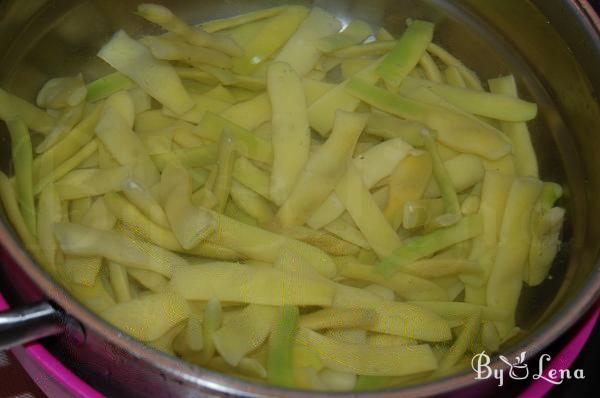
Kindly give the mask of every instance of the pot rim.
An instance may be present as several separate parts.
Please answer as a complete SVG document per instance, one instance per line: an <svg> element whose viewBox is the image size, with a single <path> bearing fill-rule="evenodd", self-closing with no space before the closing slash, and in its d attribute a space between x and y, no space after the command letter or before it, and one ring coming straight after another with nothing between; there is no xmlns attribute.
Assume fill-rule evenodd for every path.
<svg viewBox="0 0 600 398"><path fill-rule="evenodd" d="M252 383L193 365L154 349L136 340L120 331L102 319L75 299L43 270L20 245L9 227L2 221L0 227L0 241L4 250L47 297L54 302L68 314L84 325L84 329L88 329L102 336L111 344L126 351L134 357L152 365L167 377L217 393L248 397L269 397L284 396L294 398L345 396L358 396L366 398L397 398L400 393L402 397L424 397L447 393L474 385L478 382L470 371L465 372L422 384L373 392L364 392L354 393L300 391ZM547 320L544 326L534 332L509 353L504 354L510 359L525 351L530 358L538 354L564 333L587 313L600 297L600 259L596 259L595 265L585 286L558 311ZM600 19L588 0L567 0L568 6L574 9L584 23L587 31L591 34L600 37ZM492 369L506 370L508 366L495 357L490 365Z"/></svg>

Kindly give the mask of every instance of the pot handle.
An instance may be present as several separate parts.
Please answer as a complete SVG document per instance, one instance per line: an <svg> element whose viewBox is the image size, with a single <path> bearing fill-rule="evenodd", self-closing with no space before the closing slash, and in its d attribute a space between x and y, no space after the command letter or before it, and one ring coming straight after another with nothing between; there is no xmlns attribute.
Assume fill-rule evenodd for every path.
<svg viewBox="0 0 600 398"><path fill-rule="evenodd" d="M66 319L62 312L53 307L49 302L41 302L39 303L17 307L7 311L0 311L0 351L5 350L45 337L59 334L66 330Z"/></svg>

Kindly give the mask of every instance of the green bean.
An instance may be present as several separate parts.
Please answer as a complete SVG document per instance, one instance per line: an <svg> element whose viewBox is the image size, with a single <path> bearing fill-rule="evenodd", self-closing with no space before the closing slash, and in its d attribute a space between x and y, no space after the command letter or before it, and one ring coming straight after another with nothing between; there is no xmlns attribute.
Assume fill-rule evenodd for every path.
<svg viewBox="0 0 600 398"><path fill-rule="evenodd" d="M372 28L366 23L360 20L352 20L342 32L326 35L318 40L315 45L318 50L325 53L329 53L344 48L361 43L369 36L373 33Z"/></svg>
<svg viewBox="0 0 600 398"><path fill-rule="evenodd" d="M404 265L428 256L453 245L480 235L484 226L480 215L471 215L464 218L452 226L441 228L428 234L415 237L405 243L400 247L389 257L380 262L377 266L377 270L385 275L390 275L400 268Z"/></svg>
<svg viewBox="0 0 600 398"><path fill-rule="evenodd" d="M181 81L170 64L165 61L157 60L145 46L129 37L122 29L114 35L110 42L101 49L98 56L122 73L134 81L151 96L171 110L182 115L193 107L193 101L181 83Z"/></svg>
<svg viewBox="0 0 600 398"><path fill-rule="evenodd" d="M240 56L242 51L236 43L231 39L227 37L211 34L204 31L200 28L191 27L178 17L173 14L168 8L155 4L140 4L137 9L137 14L141 16L149 21L158 25L165 29L178 35L185 39L189 43L199 47L206 47L221 51L232 56Z"/></svg>
<svg viewBox="0 0 600 398"><path fill-rule="evenodd" d="M386 57L382 63L377 69L378 74L387 82L393 85L398 86L402 81L417 64L426 50L433 37L434 25L431 23L417 20L411 23L397 42L396 45Z"/></svg>
<svg viewBox="0 0 600 398"><path fill-rule="evenodd" d="M301 77L307 75L315 66L319 60L321 54L317 46L320 38L336 32L340 29L341 25L340 21L333 15L321 8L315 7L310 12L310 13L283 47L279 54L275 58L275 62L283 62L289 64L292 69Z"/></svg>
<svg viewBox="0 0 600 398"><path fill-rule="evenodd" d="M19 97L15 96L0 88L0 119L7 121L17 118L21 118L28 128L46 135L51 131L55 124L55 120L54 117Z"/></svg>
<svg viewBox="0 0 600 398"><path fill-rule="evenodd" d="M19 206L24 219L32 235L37 235L36 218L36 212L33 188L33 169L32 162L33 153L29 131L22 119L18 118L7 121L6 122L11 138L11 151L15 174L18 199Z"/></svg>
<svg viewBox="0 0 600 398"><path fill-rule="evenodd" d="M419 122L436 131L440 142L454 149L464 152L476 154L491 159L497 159L506 155L510 149L510 145L498 130L486 124L457 112L435 105L428 104L392 94L385 90L371 85L364 81L354 78L346 86L348 92L366 102L384 111L409 120Z"/></svg>
<svg viewBox="0 0 600 398"><path fill-rule="evenodd" d="M299 311L297 307L289 306L282 307L278 324L270 335L268 345L267 370L267 380L276 385L287 387L293 387L295 383L293 371L293 346L298 327Z"/></svg>

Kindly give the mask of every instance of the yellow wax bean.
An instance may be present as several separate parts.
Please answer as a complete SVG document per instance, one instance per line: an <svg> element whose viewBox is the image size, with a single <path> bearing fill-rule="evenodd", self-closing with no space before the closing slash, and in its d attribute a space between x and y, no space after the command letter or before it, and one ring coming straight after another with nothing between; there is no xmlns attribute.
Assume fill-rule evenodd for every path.
<svg viewBox="0 0 600 398"><path fill-rule="evenodd" d="M141 16L149 21L158 25L165 29L178 35L194 46L212 48L233 56L240 56L242 52L238 45L231 39L227 37L211 34L206 32L200 28L191 27L165 7L155 4L140 4L137 9L137 14Z"/></svg>
<svg viewBox="0 0 600 398"><path fill-rule="evenodd" d="M42 153L49 149L56 144L73 129L76 124L80 122L84 115L84 111L86 104L82 103L74 107L70 108L63 111L53 128L44 139L44 140L37 145L35 149L36 153Z"/></svg>
<svg viewBox="0 0 600 398"><path fill-rule="evenodd" d="M438 140L453 149L463 152L476 154L491 159L498 159L506 155L510 149L510 145L506 140L501 132L489 125L463 113L442 106L408 98L400 95L395 95L385 90L372 85L368 82L355 77L346 85L347 91L360 99L381 110L409 120L419 122L436 131Z"/></svg>
<svg viewBox="0 0 600 398"><path fill-rule="evenodd" d="M336 119L336 114L339 109L348 112L354 112L360 103L360 100L349 94L346 90L349 80L347 80L336 86L310 105L308 109L309 119L311 127L323 136L327 136L334 126ZM373 63L356 74L355 76L370 83L375 83L378 78L375 70L381 61L373 61Z"/></svg>
<svg viewBox="0 0 600 398"><path fill-rule="evenodd" d="M215 345L213 339L213 335L221 326L223 319L222 307L220 301L214 297L211 297L208 301L203 314L203 350L201 355L202 363L208 362L213 356L215 352Z"/></svg>
<svg viewBox="0 0 600 398"><path fill-rule="evenodd" d="M465 81L468 87L474 90L482 91L483 89L482 85L479 79L475 73L467 67L458 59L441 47L433 43L429 43L427 50L429 52L437 57L448 66L452 66L457 68Z"/></svg>
<svg viewBox="0 0 600 398"><path fill-rule="evenodd" d="M150 187L158 182L160 177L157 168L146 151L141 141L128 125L126 120L120 114L118 109L107 104L101 117L95 129L96 135L113 157L122 165L127 166L131 166L134 177L147 187ZM130 124L133 125L133 118Z"/></svg>
<svg viewBox="0 0 600 398"><path fill-rule="evenodd" d="M195 131L198 136L214 142L218 142L225 128L235 139L237 148L240 154L254 160L257 160L267 164L272 162L272 147L269 141L262 139L246 129L224 118L211 112L206 112L204 116L198 125L198 129ZM270 110L268 116L260 116L263 121L270 120ZM265 93L264 98L268 100Z"/></svg>
<svg viewBox="0 0 600 398"><path fill-rule="evenodd" d="M363 42L369 36L373 33L372 29L367 23L360 20L352 20L342 32L331 34L320 39L315 45L319 50L325 53L328 53L347 47Z"/></svg>
<svg viewBox="0 0 600 398"><path fill-rule="evenodd" d="M409 152L411 148L402 139L390 139L374 146L365 152L355 157L352 162L358 170L367 189L371 189L379 182L390 175L396 166ZM332 193L318 209L313 214L308 220L307 224L316 229L320 228L336 219L342 214L345 209L343 204L339 199L336 193Z"/></svg>
<svg viewBox="0 0 600 398"><path fill-rule="evenodd" d="M116 69L134 81L150 95L165 106L178 114L183 114L193 107L193 102L171 65L165 61L157 60L145 46L129 37L123 30L117 32L109 42L99 51L98 56L107 62Z"/></svg>
<svg viewBox="0 0 600 398"><path fill-rule="evenodd" d="M329 329L359 328L369 326L374 323L376 315L375 311L368 309L355 309L333 308L326 308L324 309L301 315L299 321L299 326L305 328L314 330Z"/></svg>
<svg viewBox="0 0 600 398"><path fill-rule="evenodd" d="M556 184L550 183L546 183L535 207L531 222L532 237L525 281L531 286L535 286L540 284L544 281L548 274L553 261L560 247L560 241L559 236L564 219L565 214L565 210L558 207L550 208L554 203L562 194L562 188Z"/></svg>
<svg viewBox="0 0 600 398"><path fill-rule="evenodd" d="M429 80L436 83L442 83L442 76L440 71L438 67L435 62L427 52L424 52L418 64L422 67L426 77Z"/></svg>
<svg viewBox="0 0 600 398"><path fill-rule="evenodd" d="M495 321L501 321L506 320L509 315L507 311L497 308L488 306L472 304L463 302L437 301L409 301L410 304L431 310L445 319L462 321L474 315L480 314L482 320Z"/></svg>
<svg viewBox="0 0 600 398"><path fill-rule="evenodd" d="M438 365L435 356L428 345L381 347L375 347L368 345L342 343L307 329L300 329L298 338L301 343L312 346L326 366L335 370L357 374L385 376L397 376L418 373L436 369Z"/></svg>
<svg viewBox="0 0 600 398"><path fill-rule="evenodd" d="M119 120L113 122L122 129L122 125L129 129L133 129L135 121L135 110L132 98L128 91L120 91L107 98L104 104L104 109L100 119L102 119L107 117L108 110L115 112L120 116Z"/></svg>
<svg viewBox="0 0 600 398"><path fill-rule="evenodd" d="M387 30L385 28L381 27L377 32L376 35L376 39L380 41L393 40L394 40L394 36Z"/></svg>
<svg viewBox="0 0 600 398"><path fill-rule="evenodd" d="M6 123L10 134L12 162L14 169L19 206L24 219L30 231L33 235L37 235L36 218L36 211L34 198L33 183L32 147L30 134L25 122L20 118L7 120Z"/></svg>
<svg viewBox="0 0 600 398"><path fill-rule="evenodd" d="M110 260L108 263L109 277L116 299L118 303L129 301L132 299L131 294L129 282L126 268L119 264Z"/></svg>
<svg viewBox="0 0 600 398"><path fill-rule="evenodd" d="M531 140L529 131L525 123L521 122L502 122L501 126L503 131L511 140L514 154L516 171L519 176L528 176L539 177L537 158ZM501 78L492 79L488 82L491 92L497 94L517 98L518 94L515 80L512 75Z"/></svg>
<svg viewBox="0 0 600 398"><path fill-rule="evenodd" d="M421 132L425 126L421 124L400 119L391 115L381 112L373 111L370 116L366 128L367 133L386 139L399 138L413 146L418 147L423 147L423 142Z"/></svg>
<svg viewBox="0 0 600 398"><path fill-rule="evenodd" d="M503 91L496 91L496 94L456 87L438 83L408 77L402 84L407 86L401 90L408 90L420 87L425 87L451 104L465 111L473 114L511 122L524 122L533 119L537 114L537 105L533 103L527 102L519 99L514 96L508 95Z"/></svg>
<svg viewBox="0 0 600 398"><path fill-rule="evenodd" d="M78 256L95 256L104 257L130 267L153 271L168 277L173 273L173 267L179 265L185 265L186 261L174 254L157 246L147 243L130 239L125 239L124 235L111 231L104 231L80 225L67 223L55 224L54 231L55 236L62 250L67 254Z"/></svg>
<svg viewBox="0 0 600 398"><path fill-rule="evenodd" d="M371 334L367 337L367 341L369 345L384 347L400 345L414 345L418 343L414 340L409 339L398 336L382 334Z"/></svg>
<svg viewBox="0 0 600 398"><path fill-rule="evenodd" d="M34 184L33 190L36 195L40 193L49 185L59 180L73 170L92 155L98 151L99 144L97 140L93 140L80 149L75 155L56 167L50 172L40 179Z"/></svg>
<svg viewBox="0 0 600 398"><path fill-rule="evenodd" d="M477 262L469 260L464 260L452 258L437 258L435 257L427 260L421 260L403 266L399 269L403 272L423 278L435 278L458 274L480 274L481 270Z"/></svg>
<svg viewBox="0 0 600 398"><path fill-rule="evenodd" d="M86 257L78 256L72 256L68 255L65 259L62 265L63 271L72 283L87 287L91 287L98 283L103 283L98 278L102 265L102 258L97 256Z"/></svg>
<svg viewBox="0 0 600 398"><path fill-rule="evenodd" d="M209 241L234 250L252 259L273 263L278 257L282 248L286 247L298 252L321 274L327 277L333 277L337 271L332 259L319 249L305 243L277 234L241 223L217 213L212 213L217 221L214 234L209 237Z"/></svg>
<svg viewBox="0 0 600 398"><path fill-rule="evenodd" d="M154 222L164 228L169 228L170 226L166 215L162 207L147 188L138 183L134 180L130 179L123 184L122 188L122 192L125 196L130 201L143 213Z"/></svg>
<svg viewBox="0 0 600 398"><path fill-rule="evenodd" d="M244 47L244 55L234 59L233 71L240 74L250 74L254 71L287 42L310 12L307 8L298 6L290 6L279 14L265 21L266 22L257 33Z"/></svg>
<svg viewBox="0 0 600 398"><path fill-rule="evenodd" d="M355 74L359 72L369 66L372 62L372 60L365 58L352 58L348 59L344 59L341 63L342 75L344 79L349 79Z"/></svg>
<svg viewBox="0 0 600 398"><path fill-rule="evenodd" d="M268 201L252 190L236 181L233 181L230 194L231 194L231 198L236 205L252 217L261 223L266 223L272 220L275 215L273 208Z"/></svg>
<svg viewBox="0 0 600 398"><path fill-rule="evenodd" d="M265 122L271 120L272 111L271 103L268 95L265 93L257 96L250 100L233 105L220 113L221 116L230 122L249 130L253 130Z"/></svg>
<svg viewBox="0 0 600 398"><path fill-rule="evenodd" d="M0 119L7 121L18 117L22 119L28 128L43 134L49 134L55 124L55 119L49 114L38 108L26 101L0 88Z"/></svg>
<svg viewBox="0 0 600 398"><path fill-rule="evenodd" d="M324 229L332 234L337 236L364 249L368 249L369 245L368 243L362 234L352 223L347 221L340 217L337 218L337 219L326 225L322 228Z"/></svg>
<svg viewBox="0 0 600 398"><path fill-rule="evenodd" d="M35 237L28 228L24 220L18 205L16 192L9 178L2 172L0 172L0 199L1 199L8 218L19 236L29 251L40 264L48 265L39 247L39 245Z"/></svg>
<svg viewBox="0 0 600 398"><path fill-rule="evenodd" d="M289 64L277 62L270 65L267 75L268 91L273 110L272 119L273 163L271 177L270 196L277 205L281 206L290 195L305 166L309 156L310 140L310 130L306 108L306 101L301 81L298 75Z"/></svg>
<svg viewBox="0 0 600 398"><path fill-rule="evenodd" d="M335 16L320 8L314 6L310 13L283 47L275 59L276 62L286 62L301 77L305 75L314 68L320 58L321 54L315 45L321 37L337 32L341 26L340 22Z"/></svg>
<svg viewBox="0 0 600 398"><path fill-rule="evenodd" d="M129 167L122 166L108 169L81 169L72 171L60 180L55 183L56 189L62 200L72 200L95 196L114 191L120 191L123 184L130 175L131 171Z"/></svg>
<svg viewBox="0 0 600 398"><path fill-rule="evenodd" d="M465 354L469 346L471 346L478 340L481 323L481 315L478 313L474 313L467 321L463 329L452 346L448 350L440 362L438 372L444 372L450 370Z"/></svg>
<svg viewBox="0 0 600 398"><path fill-rule="evenodd" d="M166 353L171 355L175 355L174 345L175 345L179 337L184 330L184 324L180 323L169 330L158 338L151 341L147 342L148 345L158 350Z"/></svg>
<svg viewBox="0 0 600 398"><path fill-rule="evenodd" d="M388 256L397 248L401 245L401 240L385 218L365 186L359 173L351 163L345 175L336 188L336 193L348 211L370 245L380 258Z"/></svg>
<svg viewBox="0 0 600 398"><path fill-rule="evenodd" d="M286 6L279 6L255 11L222 19L216 19L206 22L201 25L202 29L209 33L230 29L235 27L271 17L279 14L285 10Z"/></svg>
<svg viewBox="0 0 600 398"><path fill-rule="evenodd" d="M51 272L56 272L56 264L57 246L53 232L53 225L62 220L62 208L60 198L53 185L48 185L41 193L39 198L37 215L38 237L41 250L46 259L46 262L50 267Z"/></svg>
<svg viewBox="0 0 600 398"><path fill-rule="evenodd" d="M425 146L431 157L432 163L432 172L439 188L444 202L446 213L460 217L460 205L455 188L443 161L440 156L431 133L427 130L423 130L422 134Z"/></svg>
<svg viewBox="0 0 600 398"><path fill-rule="evenodd" d="M240 157L235 161L233 172L233 176L236 181L257 193L267 200L271 200L270 195L270 176L247 159Z"/></svg>
<svg viewBox="0 0 600 398"><path fill-rule="evenodd" d="M304 91L306 101L306 105L310 106L329 91L333 89L337 85L329 83L307 78L306 77L302 79L302 83Z"/></svg>
<svg viewBox="0 0 600 398"><path fill-rule="evenodd" d="M190 110L180 116L166 108L163 109L163 113L168 116L181 118L179 119L195 124L199 124L207 112L214 112L216 113L221 112L231 107L230 103L217 99L211 97L206 94L197 94L194 93L190 94L194 105Z"/></svg>
<svg viewBox="0 0 600 398"><path fill-rule="evenodd" d="M446 292L436 284L425 279L401 272L395 274L391 277L387 278L376 272L373 266L350 262L343 265L339 271L340 275L348 278L376 283L391 289L400 296L408 300L442 300L447 298Z"/></svg>
<svg viewBox="0 0 600 398"><path fill-rule="evenodd" d="M410 24L382 63L377 69L377 73L389 84L395 86L399 85L408 74L415 68L433 37L434 24L424 21L417 20Z"/></svg>
<svg viewBox="0 0 600 398"><path fill-rule="evenodd" d="M177 295L172 293L161 293L148 295L142 298L120 303L101 312L101 316L107 321L135 338L144 341L154 340L158 338L180 322L188 318L190 314L190 309L188 304L184 299Z"/></svg>
<svg viewBox="0 0 600 398"><path fill-rule="evenodd" d="M356 142L366 123L367 114L354 114L342 111L338 111L336 119L336 126L328 140L311 155L302 174L288 199L280 209L277 216L283 226L302 225L323 202L333 190L345 173L347 163L351 156Z"/></svg>
<svg viewBox="0 0 600 398"><path fill-rule="evenodd" d="M109 210L126 226L134 231L145 239L157 245L166 249L182 253L225 260L232 260L239 259L239 254L234 251L214 244L209 242L202 242L198 245L190 250L184 250L171 230L166 229L156 224L149 219L135 206L117 194L113 193L105 195L105 202Z"/></svg>
<svg viewBox="0 0 600 398"><path fill-rule="evenodd" d="M307 243L318 248L331 255L337 256L352 255L358 254L360 248L350 243L340 239L329 233L319 230L315 230L300 226L298 226L280 229L274 228L275 232L278 232L290 237Z"/></svg>
<svg viewBox="0 0 600 398"><path fill-rule="evenodd" d="M448 160L444 161L444 166L448 173L448 176L456 192L462 192L472 187L479 182L483 180L485 174L485 170L484 166L479 158L473 155L465 154L461 154ZM430 198L439 197L441 193L438 182L431 180L424 193L424 198Z"/></svg>
<svg viewBox="0 0 600 398"><path fill-rule="evenodd" d="M135 86L135 83L122 73L118 72L114 72L91 82L87 86L87 92L86 101L93 103L102 100L119 91L131 89Z"/></svg>
<svg viewBox="0 0 600 398"><path fill-rule="evenodd" d="M103 196L95 200L83 215L80 220L80 223L86 226L107 231L112 230L116 224L117 218L108 210Z"/></svg>
<svg viewBox="0 0 600 398"><path fill-rule="evenodd" d="M464 218L450 226L436 230L427 234L417 236L404 243L401 247L397 248L391 256L386 258L378 264L378 271L390 275L404 265L421 259L453 245L470 239L481 234L483 230L483 223L481 215L471 215Z"/></svg>
<svg viewBox="0 0 600 398"><path fill-rule="evenodd" d="M223 212L229 197L233 180L232 174L233 172L233 168L236 157L235 141L231 135L226 131L221 137L219 145L219 149L217 161L217 170L215 180L212 187L213 194L214 194L217 201L216 208L217 212Z"/></svg>
<svg viewBox="0 0 600 398"><path fill-rule="evenodd" d="M251 90L250 94L254 97L257 94L253 91L262 91L265 87L265 80L259 77L239 75L230 72L230 76L234 79L225 84L244 89ZM220 81L212 74L196 68L182 67L175 67L175 70L180 77L180 78L211 85L217 84Z"/></svg>
<svg viewBox="0 0 600 398"><path fill-rule="evenodd" d="M127 271L129 275L143 286L155 293L163 292L168 282L165 277L157 273L140 269L128 268Z"/></svg>
<svg viewBox="0 0 600 398"><path fill-rule="evenodd" d="M174 37L158 36L146 36L140 40L142 44L146 45L157 59L172 61L183 61L192 65L206 64L222 68L230 68L232 65L231 57L221 52L212 49L195 46L181 41Z"/></svg>
<svg viewBox="0 0 600 398"><path fill-rule="evenodd" d="M506 336L514 326L514 319L516 307L521 292L523 269L527 261L531 239L529 224L534 205L542 189L542 184L539 180L529 177L522 177L516 179L512 185L507 200L498 241L498 249L493 267L490 274L487 291L487 305L508 311L511 315L509 320L496 324L501 336Z"/></svg>
<svg viewBox="0 0 600 398"><path fill-rule="evenodd" d="M76 155L81 148L92 140L95 133L94 129L102 111L102 107L98 106L87 116L70 132L57 144L36 158L33 162L33 174L36 184L47 175L53 172L55 165L59 165Z"/></svg>
<svg viewBox="0 0 600 398"><path fill-rule="evenodd" d="M210 263L176 268L170 282L169 289L176 292L189 300L206 300L215 297L223 301L279 306L286 305L314 305L327 306L331 305L335 289L331 282L295 275L287 271L263 267L252 267L231 263Z"/></svg>
<svg viewBox="0 0 600 398"><path fill-rule="evenodd" d="M163 171L162 180L168 182L171 188L165 199L164 207L166 216L173 231L177 239L183 248L187 250L191 249L196 246L208 236L214 229L215 225L214 220L210 213L204 209L196 208L191 201L191 183L187 170L170 165Z"/></svg>
<svg viewBox="0 0 600 398"><path fill-rule="evenodd" d="M404 207L407 202L420 199L425 191L427 185L431 178L432 168L431 157L425 153L418 156L408 156L398 164L391 176L389 185L390 189L384 214L395 230L401 225L404 215Z"/></svg>
<svg viewBox="0 0 600 398"><path fill-rule="evenodd" d="M445 78L448 84L452 86L462 88L466 88L466 83L457 67L453 66L448 66L444 72Z"/></svg>
<svg viewBox="0 0 600 398"><path fill-rule="evenodd" d="M349 58L366 57L385 54L395 47L396 43L395 41L376 41L368 43L350 46L336 51L331 54L333 56L344 59L345 58Z"/></svg>
<svg viewBox="0 0 600 398"><path fill-rule="evenodd" d="M156 155L152 155L152 159L158 169L162 172L171 163L179 164L184 167L190 168L194 168L206 166L212 164L216 161L218 150L217 145L208 145L200 147L175 150L171 152Z"/></svg>
<svg viewBox="0 0 600 398"><path fill-rule="evenodd" d="M231 315L224 323L222 327L213 334L213 340L216 349L226 362L233 366L237 366L246 355L262 345L273 329L278 312L276 307L262 305L250 304L246 308Z"/></svg>
<svg viewBox="0 0 600 398"><path fill-rule="evenodd" d="M429 310L404 303L384 300L370 292L344 285L336 284L336 292L332 306L343 308L365 308L374 310L377 314L375 323L369 327L370 331L395 335L425 341L446 341L452 338L449 325L444 319Z"/></svg>

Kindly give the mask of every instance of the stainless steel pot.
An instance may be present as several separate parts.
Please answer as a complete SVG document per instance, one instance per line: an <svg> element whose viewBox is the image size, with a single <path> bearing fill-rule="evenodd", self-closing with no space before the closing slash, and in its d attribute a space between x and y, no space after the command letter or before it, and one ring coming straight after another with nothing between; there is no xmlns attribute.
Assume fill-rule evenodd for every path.
<svg viewBox="0 0 600 398"><path fill-rule="evenodd" d="M519 308L519 323L524 331L504 349L510 354L525 351L531 356L541 351L571 326L598 298L600 290L600 267L598 263L600 239L600 179L598 155L600 151L600 110L596 96L600 86L600 21L585 0L457 0L315 0L315 4L332 11L341 18L357 17L400 34L407 17L428 19L438 23L436 39L486 78L508 73L517 74L523 94L540 104L540 115L532 126L534 142L541 159L543 178L562 182L565 186L569 223L565 232L565 244L552 270L553 279L534 289L525 289ZM23 250L11 226L5 222L0 225L0 238L4 251L1 279L3 292L10 290L12 301L29 305L15 312L0 315L0 347L58 333L62 334L46 341L48 346L68 363L79 374L108 395L145 396L215 396L220 395L305 397L310 394L252 384L193 366L144 346L113 328L83 307L44 273ZM116 28L124 27L135 36L151 28L132 14L138 2L133 0L26 0L0 0L0 86L31 100L47 78L83 71L89 80L109 71L94 55ZM174 0L160 1L194 22L235 14L281 3L277 0ZM475 381L472 373L464 373L426 384L364 395L368 397L409 397L442 395L472 395L494 388L494 384ZM6 131L1 130L0 167L9 168L9 147ZM42 300L53 304L30 305ZM493 366L503 368L497 360Z"/></svg>

